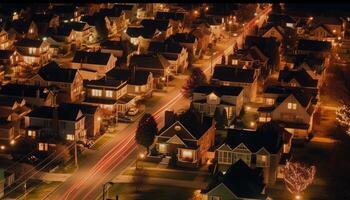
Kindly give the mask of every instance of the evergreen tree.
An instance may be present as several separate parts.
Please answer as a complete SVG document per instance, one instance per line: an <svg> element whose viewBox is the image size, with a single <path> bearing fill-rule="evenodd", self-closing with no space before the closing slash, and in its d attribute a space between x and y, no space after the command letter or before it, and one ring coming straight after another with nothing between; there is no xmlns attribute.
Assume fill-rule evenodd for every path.
<svg viewBox="0 0 350 200"><path fill-rule="evenodd" d="M193 90L198 86L207 84L207 80L205 75L203 71L200 68L196 67L192 69L192 72L190 76L183 87L182 88L182 92L183 96L187 98L191 98L193 94Z"/></svg>
<svg viewBox="0 0 350 200"><path fill-rule="evenodd" d="M150 113L147 113L143 115L139 122L138 127L136 131L136 137L135 135L136 141L137 143L147 148L147 154L149 150L149 148L153 143L156 133L158 132L157 123L154 118Z"/></svg>

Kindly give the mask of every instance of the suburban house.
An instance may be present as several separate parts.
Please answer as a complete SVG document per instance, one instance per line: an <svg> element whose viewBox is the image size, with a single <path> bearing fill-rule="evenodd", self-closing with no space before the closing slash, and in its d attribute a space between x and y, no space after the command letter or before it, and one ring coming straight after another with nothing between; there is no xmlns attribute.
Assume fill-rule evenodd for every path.
<svg viewBox="0 0 350 200"><path fill-rule="evenodd" d="M83 103L85 104L89 104L101 107L103 114L109 116L115 116L116 113L125 114L129 109L135 105L135 96L132 96L127 93L127 81L123 81L104 78L97 80L85 81L84 84L86 95L85 99Z"/></svg>
<svg viewBox="0 0 350 200"><path fill-rule="evenodd" d="M117 59L122 57L124 54L124 52L123 41L109 40L107 40L100 43L101 48L101 52L104 53L109 53L113 54L113 56L117 58Z"/></svg>
<svg viewBox="0 0 350 200"><path fill-rule="evenodd" d="M83 115L81 110L77 108L73 109L70 107L60 107L62 106L55 107L51 107L43 106L35 109L25 116L25 126L27 131L27 135L34 136L34 138L38 135L37 132L39 130L40 134L49 135L53 137L58 136L58 137L67 141L74 141L74 140L86 143L86 139L85 116Z"/></svg>
<svg viewBox="0 0 350 200"><path fill-rule="evenodd" d="M311 56L306 56L299 64L298 68L302 68L306 70L306 71L313 79L318 80L318 87L322 86L323 83L325 79L325 68L327 67L325 61L327 60L324 58L319 58Z"/></svg>
<svg viewBox="0 0 350 200"><path fill-rule="evenodd" d="M50 14L34 14L32 17L32 19L35 23L37 25L38 31L38 35L41 36L45 35L47 32L48 28L58 27L59 25L59 16Z"/></svg>
<svg viewBox="0 0 350 200"><path fill-rule="evenodd" d="M308 39L315 40L323 41L327 41L332 43L336 41L338 37L337 36L337 35L327 28L325 25L321 24L315 27L314 27L310 30Z"/></svg>
<svg viewBox="0 0 350 200"><path fill-rule="evenodd" d="M37 39L38 35L38 30L37 26L34 21L25 20L21 19L16 19L18 20L9 21L8 20L4 27L4 28L8 34L8 37L12 40L20 39L24 38L33 39Z"/></svg>
<svg viewBox="0 0 350 200"><path fill-rule="evenodd" d="M15 44L16 49L21 56L23 60L26 64L33 65L31 64L43 65L47 63L48 63L51 58L51 52L49 48L49 44L45 41L44 40L32 39L19 39Z"/></svg>
<svg viewBox="0 0 350 200"><path fill-rule="evenodd" d="M8 49L12 46L13 42L13 41L9 39L9 36L7 32L2 28L0 28L0 50L3 50Z"/></svg>
<svg viewBox="0 0 350 200"><path fill-rule="evenodd" d="M101 127L102 118L100 108L97 106L90 105L84 104L67 103L63 103L59 106L65 109L71 110L75 110L79 109L85 117L85 121L86 135L88 139L95 139L99 136Z"/></svg>
<svg viewBox="0 0 350 200"><path fill-rule="evenodd" d="M259 123L263 123L271 121L277 121L282 126L289 132L292 133L295 139L308 139L313 123L313 116L315 108L315 100L316 96L313 91L308 90L303 88L292 87L272 86L268 86L265 90L263 96L266 106L258 107Z"/></svg>
<svg viewBox="0 0 350 200"><path fill-rule="evenodd" d="M190 110L188 110L183 113L178 115L172 111L165 111L165 123L163 128L159 132L156 136L155 143L156 148L159 153L168 156L176 154L177 160L177 165L187 167L198 167L207 162L207 153L210 148L214 145L214 141L215 133L213 118L200 116L196 113Z"/></svg>
<svg viewBox="0 0 350 200"><path fill-rule="evenodd" d="M154 27L134 26L128 26L128 27L123 35L122 39L125 40L129 40L133 45L138 46L138 52L145 52L148 48L150 41L158 34L156 29Z"/></svg>
<svg viewBox="0 0 350 200"><path fill-rule="evenodd" d="M270 122L260 126L257 130L227 129L227 137L223 144L215 150L215 157L217 161L217 166L219 171L226 172L230 167L233 164L240 160L244 161L250 168L263 168L264 182L270 186L274 184L277 178L277 173L281 157L283 153L289 153L291 145L291 141L292 135L286 131L279 125L275 122Z"/></svg>
<svg viewBox="0 0 350 200"><path fill-rule="evenodd" d="M163 40L169 37L173 33L172 31L172 27L169 20L165 20L149 19L144 19L139 23L143 26L148 28L151 27L154 29L158 30L158 34L156 37L156 39L160 39Z"/></svg>
<svg viewBox="0 0 350 200"><path fill-rule="evenodd" d="M256 98L257 90L257 81L258 77L255 69L246 69L240 68L236 66L222 65L216 65L214 69L214 72L211 81L212 84L217 85L231 86L242 87L244 88L243 93L243 102L248 102L252 101Z"/></svg>
<svg viewBox="0 0 350 200"><path fill-rule="evenodd" d="M171 25L173 28L173 32L176 33L182 32L184 24L184 22L185 14L180 12L157 12L155 18L155 19L160 20L169 20Z"/></svg>
<svg viewBox="0 0 350 200"><path fill-rule="evenodd" d="M167 39L173 42L175 42L179 43L179 44L187 49L190 55L195 56L201 55L197 48L198 46L198 41L196 37L192 34L188 33L177 33L172 35Z"/></svg>
<svg viewBox="0 0 350 200"><path fill-rule="evenodd" d="M202 85L204 86L199 86L194 89L193 92L192 104L194 109L199 113L204 113L205 116L213 117L216 109L219 109L220 113L225 109L228 119L234 118L240 114L243 104L243 87L228 86Z"/></svg>
<svg viewBox="0 0 350 200"><path fill-rule="evenodd" d="M271 37L275 37L278 42L282 42L284 37L284 31L283 27L282 27L278 25L271 24L267 24L266 27L263 27L259 30L263 33L261 33L262 37L268 38Z"/></svg>
<svg viewBox="0 0 350 200"><path fill-rule="evenodd" d="M115 7L110 9L107 8L101 9L98 11L100 12L93 14L104 18L106 27L108 31L108 35L109 37L115 35L119 32L127 27L127 22L125 14L121 9L116 9Z"/></svg>
<svg viewBox="0 0 350 200"><path fill-rule="evenodd" d="M37 74L32 77L28 82L33 85L38 85L44 87L58 87L58 96L57 98L58 102L73 102L77 101L82 97L83 87L83 79L78 70L60 67L56 62L52 61L46 65L41 68L40 69Z"/></svg>
<svg viewBox="0 0 350 200"><path fill-rule="evenodd" d="M186 49L178 43L172 42L170 40L167 40L163 41L152 41L149 46L147 51L150 53L159 53L165 57L168 61L170 64L170 69L173 73L177 74L178 73L183 73L187 68L189 63L188 62L188 53Z"/></svg>
<svg viewBox="0 0 350 200"><path fill-rule="evenodd" d="M17 65L20 61L20 57L19 53L15 50L0 50L0 66L1 64L4 68L6 74L11 74L8 72L19 72L19 68L16 67Z"/></svg>
<svg viewBox="0 0 350 200"><path fill-rule="evenodd" d="M147 71L152 73L155 80L157 83L162 78L166 79L170 74L170 63L160 54L153 54L147 53L149 54L143 54L135 55L131 56L129 66L134 66L136 67L136 71L140 70Z"/></svg>
<svg viewBox="0 0 350 200"><path fill-rule="evenodd" d="M318 57L328 57L330 54L332 47L331 43L329 42L324 41L312 40L300 39L297 43L297 47L295 51L295 54L300 55L310 55Z"/></svg>
<svg viewBox="0 0 350 200"><path fill-rule="evenodd" d="M76 22L80 20L81 15L80 11L76 6L72 5L55 5L51 8L50 12L59 16L59 20L62 22L69 21L74 21Z"/></svg>
<svg viewBox="0 0 350 200"><path fill-rule="evenodd" d="M73 34L73 39L74 43L78 46L91 43L95 40L96 34L95 27L91 26L87 23L83 22L78 22L75 21L71 22L67 22L61 23L57 30L60 30L65 33L69 33L72 32Z"/></svg>
<svg viewBox="0 0 350 200"><path fill-rule="evenodd" d="M25 100L26 104L33 108L35 107L42 106L50 106L54 105L54 94L50 91L43 87L32 85L17 84L9 83L10 84L3 85L0 90L0 97L6 96L5 97L23 98Z"/></svg>
<svg viewBox="0 0 350 200"><path fill-rule="evenodd" d="M285 70L280 70L278 80L281 84L283 86L300 87L305 88L316 89L320 87L318 84L318 80L313 79L309 74L304 68L300 68L300 69L295 70L283 69Z"/></svg>
<svg viewBox="0 0 350 200"><path fill-rule="evenodd" d="M126 69L114 68L106 74L107 78L110 78L119 81L127 81L127 93L133 95L135 95L137 99L140 99L152 96L154 79L153 81L153 75L151 72L139 70L138 71L131 69Z"/></svg>
<svg viewBox="0 0 350 200"><path fill-rule="evenodd" d="M71 67L75 69L79 69L84 70L97 72L98 75L103 75L105 74L113 68L115 67L115 62L116 64L117 59L114 55L110 53L96 52L80 51L76 51L72 61L71 63Z"/></svg>
<svg viewBox="0 0 350 200"><path fill-rule="evenodd" d="M204 200L264 200L269 199L265 193L265 185L263 181L263 174L261 168L257 168L253 169L248 166L245 162L240 159L236 163L232 164L225 174L221 173L217 174L207 187L207 188L201 190L201 199Z"/></svg>
<svg viewBox="0 0 350 200"><path fill-rule="evenodd" d="M21 136L22 130L24 123L24 116L32 110L25 105L26 103L24 99L19 97L0 96L0 145L4 145L6 148L10 146L14 145L15 141Z"/></svg>
<svg viewBox="0 0 350 200"><path fill-rule="evenodd" d="M330 36L336 39L343 36L344 24L345 24L342 19L338 17L324 16L317 16L312 20L311 24L312 28L309 35L310 39L323 40L322 37L326 37Z"/></svg>

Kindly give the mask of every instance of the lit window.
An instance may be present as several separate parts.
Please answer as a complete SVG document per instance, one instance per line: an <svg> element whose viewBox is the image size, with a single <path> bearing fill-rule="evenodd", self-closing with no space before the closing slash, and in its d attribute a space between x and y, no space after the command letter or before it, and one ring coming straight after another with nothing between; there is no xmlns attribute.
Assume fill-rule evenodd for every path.
<svg viewBox="0 0 350 200"><path fill-rule="evenodd" d="M162 153L166 153L167 152L166 148L166 144L159 144L159 152Z"/></svg>
<svg viewBox="0 0 350 200"><path fill-rule="evenodd" d="M268 156L266 155L257 155L257 166L262 167L267 167L268 165Z"/></svg>
<svg viewBox="0 0 350 200"><path fill-rule="evenodd" d="M181 126L178 125L173 128L177 131L180 131L181 130Z"/></svg>
<svg viewBox="0 0 350 200"><path fill-rule="evenodd" d="M29 33L33 33L34 32L33 28L30 28Z"/></svg>
<svg viewBox="0 0 350 200"><path fill-rule="evenodd" d="M190 150L182 150L182 158L187 159L192 159L193 157L193 152Z"/></svg>
<svg viewBox="0 0 350 200"><path fill-rule="evenodd" d="M274 103L274 99L272 98L266 98L266 104L271 105L275 104Z"/></svg>
<svg viewBox="0 0 350 200"><path fill-rule="evenodd" d="M28 130L28 136L31 137L35 138L36 134L36 132L32 130Z"/></svg>
<svg viewBox="0 0 350 200"><path fill-rule="evenodd" d="M233 65L238 65L238 60L237 59L233 59L232 62Z"/></svg>
<svg viewBox="0 0 350 200"><path fill-rule="evenodd" d="M67 140L72 141L74 140L74 135L68 134L67 133L66 138Z"/></svg>
<svg viewBox="0 0 350 200"><path fill-rule="evenodd" d="M296 110L296 106L297 107L296 103L288 103L288 109L291 109Z"/></svg>
<svg viewBox="0 0 350 200"><path fill-rule="evenodd" d="M92 89L92 96L102 96L102 90L94 89Z"/></svg>
<svg viewBox="0 0 350 200"><path fill-rule="evenodd" d="M48 151L48 144L46 143L39 143L38 150L41 151Z"/></svg>
<svg viewBox="0 0 350 200"><path fill-rule="evenodd" d="M30 47L29 50L29 54L35 54L35 49L37 48Z"/></svg>
<svg viewBox="0 0 350 200"><path fill-rule="evenodd" d="M106 90L106 97L112 98L113 96L113 91L109 90Z"/></svg>

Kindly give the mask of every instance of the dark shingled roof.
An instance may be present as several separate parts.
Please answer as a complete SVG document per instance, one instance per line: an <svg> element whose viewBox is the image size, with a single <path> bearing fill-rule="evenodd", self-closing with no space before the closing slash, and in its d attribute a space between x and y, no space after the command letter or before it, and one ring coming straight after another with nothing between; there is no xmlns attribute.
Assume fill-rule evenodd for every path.
<svg viewBox="0 0 350 200"><path fill-rule="evenodd" d="M5 30L7 31L11 28L12 28L18 32L19 33L23 34L28 32L29 30L30 24L31 26L31 21L25 20L15 20L11 21L7 21L5 25Z"/></svg>
<svg viewBox="0 0 350 200"><path fill-rule="evenodd" d="M115 8L107 9L108 8L100 9L100 11L96 14L100 16L115 17L120 17L122 12L122 10L120 9L118 9L114 7Z"/></svg>
<svg viewBox="0 0 350 200"><path fill-rule="evenodd" d="M21 103L23 100L24 99L20 97L8 96L0 96L0 106L12 107L15 103Z"/></svg>
<svg viewBox="0 0 350 200"><path fill-rule="evenodd" d="M53 14L35 14L32 16L32 20L36 23L49 23L50 21L54 16Z"/></svg>
<svg viewBox="0 0 350 200"><path fill-rule="evenodd" d="M155 19L168 20L173 19L171 20L179 21L183 21L184 19L184 15L185 17L184 13L168 12L157 12L156 15Z"/></svg>
<svg viewBox="0 0 350 200"><path fill-rule="evenodd" d="M74 80L77 70L75 69L65 68L61 68L55 61L51 61L51 62L44 66L38 71L38 75L46 81L63 82L68 83L72 83Z"/></svg>
<svg viewBox="0 0 350 200"><path fill-rule="evenodd" d="M141 54L137 55L133 55L130 60L130 65L136 65L136 67L145 68L164 69L166 69L170 64L162 55L158 54Z"/></svg>
<svg viewBox="0 0 350 200"><path fill-rule="evenodd" d="M135 6L131 4L125 5L127 4L117 4L112 8L116 9L125 10L130 10L130 12L133 8Z"/></svg>
<svg viewBox="0 0 350 200"><path fill-rule="evenodd" d="M214 69L214 71L212 79L216 79L222 81L238 82L251 83L255 80L255 70L253 69L244 69L236 67L224 65L216 65Z"/></svg>
<svg viewBox="0 0 350 200"><path fill-rule="evenodd" d="M253 36L250 35L245 38L245 47L250 47L255 46L259 48L259 50L261 50L263 54L267 56L271 59L272 59L272 61L275 56L275 54L278 50L280 44L281 43L277 42L276 38L271 37L269 38L254 36Z"/></svg>
<svg viewBox="0 0 350 200"><path fill-rule="evenodd" d="M2 60L8 59L13 55L15 51L13 50L0 50L0 60L1 60L4 59Z"/></svg>
<svg viewBox="0 0 350 200"><path fill-rule="evenodd" d="M153 37L155 33L156 29L152 27L147 27L140 26L136 27L128 27L126 31L127 34L131 37L136 37L143 36L141 37L146 38L150 39L153 38Z"/></svg>
<svg viewBox="0 0 350 200"><path fill-rule="evenodd" d="M278 81L283 82L287 82L287 83L294 79L299 83L301 87L317 87L318 81L314 79L308 74L304 68L302 68L298 70L280 70Z"/></svg>
<svg viewBox="0 0 350 200"><path fill-rule="evenodd" d="M108 62L112 54L110 53L94 52L80 51L76 51L72 62L75 63L84 63L102 65L106 65Z"/></svg>
<svg viewBox="0 0 350 200"><path fill-rule="evenodd" d="M43 42L43 40L34 39L30 39L24 38L25 39L20 39L20 40L16 42L15 46L28 47L38 47L36 48L40 47Z"/></svg>
<svg viewBox="0 0 350 200"><path fill-rule="evenodd" d="M226 95L233 96L237 96L243 91L243 87L227 86L223 86L207 85L203 85L195 88L193 92L196 93L202 93L209 94L213 92L218 96Z"/></svg>
<svg viewBox="0 0 350 200"><path fill-rule="evenodd" d="M183 48L179 43L173 42L169 40L164 40L166 41L151 41L149 46L148 49L149 52L158 52L175 53L181 53L181 52Z"/></svg>
<svg viewBox="0 0 350 200"><path fill-rule="evenodd" d="M58 120L75 121L80 119L77 119L80 109L77 107L66 107L68 106L63 107L59 106L57 109L58 113ZM31 111L27 116L30 117L42 118L51 119L53 118L55 107L41 106Z"/></svg>
<svg viewBox="0 0 350 200"><path fill-rule="evenodd" d="M187 33L177 33L172 35L167 39L173 41L180 43L194 43L196 39L196 38L193 34Z"/></svg>
<svg viewBox="0 0 350 200"><path fill-rule="evenodd" d="M158 20L148 19L144 19L139 23L143 26L147 28L152 27L150 28L158 29L160 31L166 31L168 29L169 25L169 20Z"/></svg>
<svg viewBox="0 0 350 200"><path fill-rule="evenodd" d="M100 78L102 79L96 80L84 81L84 85L89 86L102 86L118 88L123 85L124 81L111 79L104 78Z"/></svg>
<svg viewBox="0 0 350 200"><path fill-rule="evenodd" d="M124 81L128 81L128 84L137 85L143 85L147 84L148 78L150 74L150 72L139 70L135 71L135 80L132 80L131 76L132 72L130 69L119 69L115 68L111 70L106 74L107 78L111 78L117 80Z"/></svg>
<svg viewBox="0 0 350 200"><path fill-rule="evenodd" d="M123 47L122 41L107 40L102 42L101 41L100 45L102 49L108 49L121 50L125 49Z"/></svg>
<svg viewBox="0 0 350 200"><path fill-rule="evenodd" d="M85 22L78 22L72 21L74 22L69 22L61 23L60 26L61 27L69 29L72 29L76 31L83 31L86 24Z"/></svg>
<svg viewBox="0 0 350 200"><path fill-rule="evenodd" d="M210 191L220 184L224 184L232 193L240 199L242 198L247 199L266 199L268 195L263 194L265 186L264 181L262 168L257 168L253 169L248 166L245 162L240 159L232 165L223 176L221 172L211 181L206 189L201 192L206 193Z"/></svg>
<svg viewBox="0 0 350 200"><path fill-rule="evenodd" d="M273 13L275 14L270 14L268 18L268 22L277 23L281 24L282 23L296 23L296 22L292 17L288 15L277 14Z"/></svg>
<svg viewBox="0 0 350 200"><path fill-rule="evenodd" d="M312 40L300 39L298 42L297 48L298 50L313 51L321 51L329 52L331 50L331 46L332 47L330 42L322 41Z"/></svg>
<svg viewBox="0 0 350 200"><path fill-rule="evenodd" d="M72 5L56 5L52 7L52 12L55 13L69 13L73 14L76 9L76 6Z"/></svg>
<svg viewBox="0 0 350 200"><path fill-rule="evenodd" d="M77 110L75 109L80 109L84 115L87 114L93 114L91 115L95 114L98 108L98 106L84 104L68 103L62 103L61 102L60 107L70 109Z"/></svg>
<svg viewBox="0 0 350 200"><path fill-rule="evenodd" d="M44 93L45 88L43 87L31 85L18 84L14 84L10 83L3 86L2 87L0 90L0 95L10 96L19 97L29 97L34 98L37 96L37 92L39 89L39 94L40 98L46 98L48 94L46 93Z"/></svg>

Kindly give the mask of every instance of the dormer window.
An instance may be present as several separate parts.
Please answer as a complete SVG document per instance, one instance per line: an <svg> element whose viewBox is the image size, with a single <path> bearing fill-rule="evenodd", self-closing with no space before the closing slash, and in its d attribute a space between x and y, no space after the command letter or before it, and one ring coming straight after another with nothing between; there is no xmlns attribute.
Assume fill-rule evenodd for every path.
<svg viewBox="0 0 350 200"><path fill-rule="evenodd" d="M182 129L181 126L178 125L173 128L177 131L180 131Z"/></svg>
<svg viewBox="0 0 350 200"><path fill-rule="evenodd" d="M296 110L297 104L295 103L288 103L288 107L287 105L288 109L291 109Z"/></svg>
<svg viewBox="0 0 350 200"><path fill-rule="evenodd" d="M233 65L238 65L238 60L237 59L233 59L232 62Z"/></svg>

